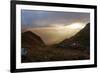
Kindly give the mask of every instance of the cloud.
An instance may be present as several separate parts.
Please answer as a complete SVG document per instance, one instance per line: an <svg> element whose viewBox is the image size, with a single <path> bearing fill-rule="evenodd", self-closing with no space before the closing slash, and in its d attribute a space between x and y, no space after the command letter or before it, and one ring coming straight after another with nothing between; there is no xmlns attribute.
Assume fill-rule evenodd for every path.
<svg viewBox="0 0 100 73"><path fill-rule="evenodd" d="M37 27L41 27L48 26L52 24L67 24L65 25L73 23L74 22L81 22L86 23L90 21L90 14L88 13L80 13L76 12L78 13L72 12L61 12L47 11L32 10L21 10L21 19L22 29L24 26L30 28Z"/></svg>

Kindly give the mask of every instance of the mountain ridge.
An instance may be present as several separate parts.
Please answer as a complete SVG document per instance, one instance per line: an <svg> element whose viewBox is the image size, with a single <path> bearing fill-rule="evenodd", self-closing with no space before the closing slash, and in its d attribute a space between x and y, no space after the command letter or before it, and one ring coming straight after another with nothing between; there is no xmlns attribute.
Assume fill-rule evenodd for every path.
<svg viewBox="0 0 100 73"><path fill-rule="evenodd" d="M89 47L90 45L90 23L88 23L85 27L74 36L69 39L65 39L65 40L59 43L59 45L60 45L64 46L65 44L65 46L68 45L73 44L71 43L76 43L77 45L77 43L81 45L83 47L84 46Z"/></svg>
<svg viewBox="0 0 100 73"><path fill-rule="evenodd" d="M53 44L55 45L49 46L45 45L41 38L32 32L31 31L27 31L20 34L22 34L21 39L22 37L21 41L21 45L22 44L21 48L26 48L27 50L27 54L23 56L22 54L21 58L21 62L35 62L50 61L57 61L72 60L81 60L90 59L90 44L89 46L90 42L90 23L85 26L87 27L85 27L79 32L74 36L69 39L66 39L58 44Z"/></svg>

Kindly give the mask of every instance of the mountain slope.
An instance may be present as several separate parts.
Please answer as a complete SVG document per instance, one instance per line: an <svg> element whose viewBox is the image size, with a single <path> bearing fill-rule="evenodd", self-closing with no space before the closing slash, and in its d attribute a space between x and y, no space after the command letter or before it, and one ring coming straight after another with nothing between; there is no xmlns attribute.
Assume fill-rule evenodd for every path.
<svg viewBox="0 0 100 73"><path fill-rule="evenodd" d="M23 32L21 37L22 39L21 44L22 42L22 47L27 48L35 46L33 47L35 47L39 46L37 47L42 46L44 46L44 44L40 37L36 35L30 31L25 31L27 32Z"/></svg>
<svg viewBox="0 0 100 73"><path fill-rule="evenodd" d="M82 45L85 46L89 47L90 43L90 24L88 23L85 28L80 31L80 32L75 35L75 37L72 37L73 41L76 41Z"/></svg>
<svg viewBox="0 0 100 73"><path fill-rule="evenodd" d="M34 33L30 31L25 31L27 32L22 33L21 39L22 43L22 48L26 48L28 52L27 52L26 56L22 56L21 59L22 59L21 61L26 63L27 62L40 62L44 61L42 62L47 61L57 61L72 60L83 60L90 59L90 52L89 48L90 40L90 24L87 24L85 28L84 28L74 36L72 38L64 40L64 41L58 44L50 46L45 45L44 43L39 36L35 35ZM73 44L74 42L74 46ZM87 48L89 49L86 49Z"/></svg>
<svg viewBox="0 0 100 73"><path fill-rule="evenodd" d="M83 29L74 36L69 39L66 39L57 46L60 47L68 47L73 44L73 43L82 47L87 48L88 47L89 49L90 43L90 23L88 23Z"/></svg>
<svg viewBox="0 0 100 73"><path fill-rule="evenodd" d="M47 46L50 45L48 46L52 45L57 44L61 42L66 39L68 39L73 36L77 34L81 29L85 27L85 25L83 25L80 23L74 23L76 24L72 24L63 26L49 27L33 28L27 30L30 31L34 33L35 34L40 37ZM76 27L75 28L75 26L76 26Z"/></svg>

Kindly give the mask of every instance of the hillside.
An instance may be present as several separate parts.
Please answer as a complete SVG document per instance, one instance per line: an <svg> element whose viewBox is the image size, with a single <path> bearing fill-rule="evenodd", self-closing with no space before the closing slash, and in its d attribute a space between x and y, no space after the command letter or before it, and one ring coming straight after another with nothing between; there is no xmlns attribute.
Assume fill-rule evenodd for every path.
<svg viewBox="0 0 100 73"><path fill-rule="evenodd" d="M22 33L21 39L22 43L22 48L26 48L27 50L27 54L23 56L22 54L22 60L20 61L25 62L35 62L50 61L56 61L71 60L82 60L89 59L90 57L90 52L89 48L90 40L90 24L87 24L81 31L74 36L69 39L66 39L60 43L55 45L49 46L45 45L44 43L39 36L35 35L34 33L30 31L25 31L27 32Z"/></svg>
<svg viewBox="0 0 100 73"><path fill-rule="evenodd" d="M83 48L88 48L89 50L90 42L90 23L89 23L84 27L86 28L84 28L74 36L69 39L66 39L57 46L60 47L64 47L62 48L66 47L64 48L69 47L74 44L78 45ZM67 45L69 46L66 46ZM75 46L74 47L75 49Z"/></svg>
<svg viewBox="0 0 100 73"><path fill-rule="evenodd" d="M35 47L39 47L40 45L40 47L44 46L44 44L40 37L36 35L30 31L25 31L27 32L23 32L21 37L22 39L22 47L29 48L34 46Z"/></svg>

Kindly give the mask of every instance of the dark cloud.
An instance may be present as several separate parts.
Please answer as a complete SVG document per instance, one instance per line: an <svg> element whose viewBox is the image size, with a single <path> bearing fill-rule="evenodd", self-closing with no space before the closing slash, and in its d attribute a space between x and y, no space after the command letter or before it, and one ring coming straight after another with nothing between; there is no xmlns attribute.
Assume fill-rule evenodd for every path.
<svg viewBox="0 0 100 73"><path fill-rule="evenodd" d="M86 23L90 21L90 14L88 13L82 13L76 12L78 13L74 12L61 12L47 11L43 11L29 10L21 10L21 20L22 28L23 28L27 27L25 28L29 27L33 28L34 27L38 27L49 26L51 24L66 24L64 25L70 24L74 22L81 22Z"/></svg>

